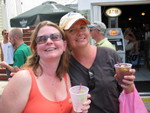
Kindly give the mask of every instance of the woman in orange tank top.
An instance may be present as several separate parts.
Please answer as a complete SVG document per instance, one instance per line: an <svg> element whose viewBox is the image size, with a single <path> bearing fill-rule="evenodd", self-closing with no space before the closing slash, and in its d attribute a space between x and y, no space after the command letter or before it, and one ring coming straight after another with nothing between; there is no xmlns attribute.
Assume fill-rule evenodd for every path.
<svg viewBox="0 0 150 113"><path fill-rule="evenodd" d="M68 51L66 47L67 45L64 33L57 25L51 22L47 21L42 21L44 22L39 23L32 34L31 39L32 39L30 47L31 47L32 55L30 56L25 64L20 71L16 73L14 77L10 80L8 84L4 90L2 95L0 99L0 113L74 113L73 109L72 108L72 104L68 101L70 100L70 96L68 90L70 87L70 79L68 75L65 73L67 73L68 65ZM89 108L89 104L92 102L88 99L87 101L83 103L83 110L82 108L83 113L87 113Z"/></svg>

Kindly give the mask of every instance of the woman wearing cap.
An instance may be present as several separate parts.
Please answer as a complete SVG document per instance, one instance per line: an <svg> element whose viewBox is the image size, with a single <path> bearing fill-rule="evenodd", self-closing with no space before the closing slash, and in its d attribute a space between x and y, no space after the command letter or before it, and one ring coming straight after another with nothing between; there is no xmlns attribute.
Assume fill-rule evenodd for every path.
<svg viewBox="0 0 150 113"><path fill-rule="evenodd" d="M75 113L72 109L72 105L70 102L70 94L69 96L68 90L70 86L70 80L67 74L66 73L68 65L67 62L68 57L66 47L66 40L64 36L64 32L55 24L51 22L47 21L42 21L44 22L39 23L32 34L32 38L31 45L32 54L25 65L23 69L16 73L16 74L9 82L5 89L0 98L0 113ZM82 109L83 113L87 113L89 108L90 100L88 100L83 103L83 107Z"/></svg>
<svg viewBox="0 0 150 113"><path fill-rule="evenodd" d="M93 46L89 44L90 38L90 33L87 24L90 24L90 22L84 18L81 14L72 12L70 12L62 17L60 21L59 25L65 32L71 54L70 59L69 72L68 72L71 79L72 86L81 84L87 86L90 88L91 99L91 103L90 108L88 113L119 113L119 100L118 100L120 93L120 89L118 84L114 77L115 73L114 66L117 62L121 62L121 58L118 55L114 50L108 48L100 47ZM130 71L131 75L129 76L125 76L123 80L123 81L126 85L121 84L121 86L127 94L133 92L135 86L134 83L135 76L133 75L135 71L136 70L132 69Z"/></svg>

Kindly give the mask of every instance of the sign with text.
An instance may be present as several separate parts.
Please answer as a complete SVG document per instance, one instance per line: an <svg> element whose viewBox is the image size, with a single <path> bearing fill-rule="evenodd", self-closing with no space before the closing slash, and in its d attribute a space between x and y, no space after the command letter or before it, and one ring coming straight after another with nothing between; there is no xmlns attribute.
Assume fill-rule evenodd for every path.
<svg viewBox="0 0 150 113"><path fill-rule="evenodd" d="M107 9L105 13L106 13L107 16L112 17L119 17L117 16L121 15L122 11L118 8L110 8L108 9Z"/></svg>

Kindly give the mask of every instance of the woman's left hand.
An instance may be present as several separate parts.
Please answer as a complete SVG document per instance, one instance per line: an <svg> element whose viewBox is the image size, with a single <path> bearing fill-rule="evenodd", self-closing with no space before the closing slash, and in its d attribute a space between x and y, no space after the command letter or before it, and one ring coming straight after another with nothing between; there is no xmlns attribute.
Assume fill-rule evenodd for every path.
<svg viewBox="0 0 150 113"><path fill-rule="evenodd" d="M130 75L128 75L124 76L123 81L124 84L121 84L121 87L126 91L124 92L129 93L133 92L133 91L135 87L134 82L135 78L134 73L135 73L135 69L130 69L129 71Z"/></svg>

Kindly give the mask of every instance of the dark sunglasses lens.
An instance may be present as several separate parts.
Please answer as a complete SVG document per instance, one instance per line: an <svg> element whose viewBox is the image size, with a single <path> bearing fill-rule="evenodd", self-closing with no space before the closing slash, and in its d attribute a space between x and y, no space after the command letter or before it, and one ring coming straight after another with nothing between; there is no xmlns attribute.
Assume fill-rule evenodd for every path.
<svg viewBox="0 0 150 113"><path fill-rule="evenodd" d="M61 40L62 39L61 35L57 34L53 34L52 36L51 34L51 40L54 41Z"/></svg>
<svg viewBox="0 0 150 113"><path fill-rule="evenodd" d="M38 38L37 36L36 42L40 44L43 43L45 43L48 37L46 36L39 36Z"/></svg>
<svg viewBox="0 0 150 113"><path fill-rule="evenodd" d="M8 33L4 33L4 35L8 35Z"/></svg>
<svg viewBox="0 0 150 113"><path fill-rule="evenodd" d="M95 87L95 80L93 72L89 71L89 75L90 79L88 83L88 86L90 91L94 89Z"/></svg>
<svg viewBox="0 0 150 113"><path fill-rule="evenodd" d="M49 35L45 36L39 36L35 39L36 41L36 43L41 44L45 43L49 37L52 41L58 41L62 39L62 35L60 34L50 34L52 35L47 36Z"/></svg>
<svg viewBox="0 0 150 113"><path fill-rule="evenodd" d="M95 87L95 79L93 78L94 79L90 79L90 81L88 83L89 91L93 90Z"/></svg>

